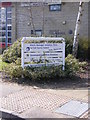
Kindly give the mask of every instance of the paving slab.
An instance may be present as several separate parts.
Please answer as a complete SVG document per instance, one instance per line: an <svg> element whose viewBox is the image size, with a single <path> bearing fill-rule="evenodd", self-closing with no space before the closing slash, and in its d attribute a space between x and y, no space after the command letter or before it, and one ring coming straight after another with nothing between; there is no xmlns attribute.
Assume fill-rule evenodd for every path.
<svg viewBox="0 0 90 120"><path fill-rule="evenodd" d="M90 119L90 110L86 112L79 118L86 118Z"/></svg>
<svg viewBox="0 0 90 120"><path fill-rule="evenodd" d="M87 112L88 108L88 103L81 102L79 101L72 100L68 102L62 106L58 108L55 112L64 114L73 116L78 117L79 117L86 112Z"/></svg>
<svg viewBox="0 0 90 120"><path fill-rule="evenodd" d="M54 112L49 111L45 109L38 107L34 107L26 111L24 111L21 115L20 113L20 117L25 118L74 118L71 116L69 116L61 114L57 114Z"/></svg>
<svg viewBox="0 0 90 120"><path fill-rule="evenodd" d="M21 113L27 109L28 109L34 106L34 107L36 106L52 111L58 107L58 106L62 105L68 101L69 100L71 99L69 98L64 96L64 97L56 95L54 95L49 93L43 92L36 90L32 90L27 89L20 91L13 94L8 95L7 97L3 97L1 100L1 107L8 110L16 112Z"/></svg>
<svg viewBox="0 0 90 120"><path fill-rule="evenodd" d="M49 89L45 91L49 92L47 93L51 93L63 96L68 96L66 97L72 98L77 100L81 100L85 102L89 102L88 101L89 92L88 89L82 90L57 90Z"/></svg>
<svg viewBox="0 0 90 120"><path fill-rule="evenodd" d="M19 115L19 117L27 118L31 117L30 118L49 118L73 118L73 116L65 115L61 113L60 114L56 113L55 112L55 111L57 108L62 106L71 100L78 100L89 103L88 102L88 90L64 90L42 89L38 88L29 86L22 86L17 84L9 83L0 83L1 88L2 92L1 91L2 95L0 95L0 108L4 109L8 111L12 111L12 113L15 113ZM87 117L87 113L86 115L83 115L82 118Z"/></svg>
<svg viewBox="0 0 90 120"><path fill-rule="evenodd" d="M0 97L4 97L10 95L8 94L12 94L16 92L20 91L24 89L24 86L19 85L10 83L1 83L0 81Z"/></svg>

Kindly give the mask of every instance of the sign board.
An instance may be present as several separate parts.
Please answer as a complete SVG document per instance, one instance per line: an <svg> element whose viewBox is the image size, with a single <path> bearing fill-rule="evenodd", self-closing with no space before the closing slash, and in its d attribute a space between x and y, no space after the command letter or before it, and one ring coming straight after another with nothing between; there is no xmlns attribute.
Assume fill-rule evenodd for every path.
<svg viewBox="0 0 90 120"><path fill-rule="evenodd" d="M21 3L21 7L30 7L30 6L34 7L43 6L47 6L49 4L45 2L29 2L31 3L25 2L27 3Z"/></svg>
<svg viewBox="0 0 90 120"><path fill-rule="evenodd" d="M44 66L48 66L55 65L55 66L59 65L63 65L63 69L64 71L65 61L65 42L64 38L55 38L51 37L53 38L47 37L25 37L27 38L23 38L22 41L22 50L21 48L22 56L22 67L24 68L26 66L37 67Z"/></svg>
<svg viewBox="0 0 90 120"><path fill-rule="evenodd" d="M21 7L28 7L32 6L33 7L46 6L54 4L61 4L61 0L51 0L47 1L49 0L41 1L43 0L36 1L38 0L33 0L29 2L21 2Z"/></svg>

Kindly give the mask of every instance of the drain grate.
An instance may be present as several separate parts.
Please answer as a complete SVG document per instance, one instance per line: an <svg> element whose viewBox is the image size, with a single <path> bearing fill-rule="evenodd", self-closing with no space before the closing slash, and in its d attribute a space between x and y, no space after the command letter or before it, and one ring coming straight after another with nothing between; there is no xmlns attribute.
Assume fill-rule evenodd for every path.
<svg viewBox="0 0 90 120"><path fill-rule="evenodd" d="M72 116L77 117L79 117L88 110L88 103L86 103L78 101L70 100L72 101L70 101L62 106L55 111L58 113L60 113Z"/></svg>

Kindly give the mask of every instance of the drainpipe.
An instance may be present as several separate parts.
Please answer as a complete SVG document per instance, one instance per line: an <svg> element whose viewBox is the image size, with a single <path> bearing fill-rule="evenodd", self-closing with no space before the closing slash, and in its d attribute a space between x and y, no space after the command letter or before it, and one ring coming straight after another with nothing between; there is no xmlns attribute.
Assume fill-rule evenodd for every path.
<svg viewBox="0 0 90 120"><path fill-rule="evenodd" d="M5 45L6 49L8 45L7 46L8 40L8 34L7 21L7 6L6 8L6 36Z"/></svg>

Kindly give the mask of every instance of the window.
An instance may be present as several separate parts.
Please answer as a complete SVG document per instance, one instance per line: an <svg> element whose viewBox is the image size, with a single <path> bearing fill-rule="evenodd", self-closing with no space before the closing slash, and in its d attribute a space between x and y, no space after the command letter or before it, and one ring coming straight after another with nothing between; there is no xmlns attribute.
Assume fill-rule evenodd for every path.
<svg viewBox="0 0 90 120"><path fill-rule="evenodd" d="M42 30L35 30L35 34L37 36L42 36ZM31 31L31 35L33 35L34 33L32 29Z"/></svg>
<svg viewBox="0 0 90 120"><path fill-rule="evenodd" d="M7 40L4 38L2 38L2 42L5 42Z"/></svg>
<svg viewBox="0 0 90 120"><path fill-rule="evenodd" d="M51 4L53 5L49 5L49 10L52 11L61 11L61 4Z"/></svg>
<svg viewBox="0 0 90 120"><path fill-rule="evenodd" d="M11 32L8 32L8 36L12 37L11 36Z"/></svg>
<svg viewBox="0 0 90 120"><path fill-rule="evenodd" d="M0 38L2 36L2 32L0 32Z"/></svg>
<svg viewBox="0 0 90 120"><path fill-rule="evenodd" d="M11 24L11 19L7 19L7 24Z"/></svg>
<svg viewBox="0 0 90 120"><path fill-rule="evenodd" d="M13 28L10 26L8 26L8 30L11 30Z"/></svg>
<svg viewBox="0 0 90 120"><path fill-rule="evenodd" d="M2 38L0 38L0 42L2 42Z"/></svg>
<svg viewBox="0 0 90 120"><path fill-rule="evenodd" d="M11 32L12 28L12 7L1 7L0 12L0 39L1 37L0 41L2 38L2 42L9 41L7 42L11 43L12 36L11 38L12 34L12 30ZM6 30L6 28L7 28L7 29ZM7 40L6 41L6 39L7 39Z"/></svg>
<svg viewBox="0 0 90 120"><path fill-rule="evenodd" d="M33 35L34 34L32 29L31 31L31 35Z"/></svg>
<svg viewBox="0 0 90 120"><path fill-rule="evenodd" d="M6 36L6 33L4 32L2 32L2 36Z"/></svg>
<svg viewBox="0 0 90 120"><path fill-rule="evenodd" d="M4 38L0 38L0 42L5 42L6 39Z"/></svg>
<svg viewBox="0 0 90 120"><path fill-rule="evenodd" d="M35 30L36 35L38 36L42 36L42 30Z"/></svg>
<svg viewBox="0 0 90 120"><path fill-rule="evenodd" d="M11 18L12 14L11 13L7 13L7 18Z"/></svg>
<svg viewBox="0 0 90 120"><path fill-rule="evenodd" d="M11 7L7 7L7 12L11 12L12 10L12 8Z"/></svg>
<svg viewBox="0 0 90 120"><path fill-rule="evenodd" d="M4 26L0 29L5 30L6 30L6 26Z"/></svg>
<svg viewBox="0 0 90 120"><path fill-rule="evenodd" d="M11 38L8 38L8 43L11 43Z"/></svg>

